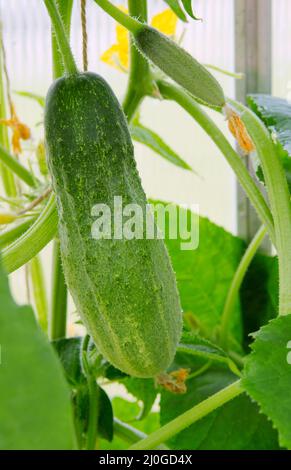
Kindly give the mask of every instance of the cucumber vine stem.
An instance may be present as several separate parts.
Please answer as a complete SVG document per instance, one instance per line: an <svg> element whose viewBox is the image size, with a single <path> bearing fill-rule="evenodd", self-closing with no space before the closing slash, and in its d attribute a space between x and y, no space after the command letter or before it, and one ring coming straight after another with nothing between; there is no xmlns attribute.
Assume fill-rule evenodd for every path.
<svg viewBox="0 0 291 470"><path fill-rule="evenodd" d="M55 238L53 246L52 273L51 307L50 312L50 335L51 339L56 339L66 337L67 313L67 300L68 294L62 266L59 240ZM65 1L61 0L57 0L58 9L61 16L67 37L70 38L71 20L73 1L69 0ZM62 55L59 48L54 34L52 30L52 47L53 69L53 78L56 79L62 76L64 72L64 67L62 59Z"/></svg>
<svg viewBox="0 0 291 470"><path fill-rule="evenodd" d="M173 100L183 108L186 112L190 114L205 131L221 151L224 156L236 175L239 182L246 193L258 214L263 224L266 226L272 242L276 245L276 240L275 236L273 219L269 208L262 194L252 179L240 157L233 148L222 132L211 119L203 110L200 105L179 87L160 79L157 84L163 98Z"/></svg>
<svg viewBox="0 0 291 470"><path fill-rule="evenodd" d="M51 37L52 48L53 75L55 79L56 78L61 77L64 73L64 67L63 56L60 50L54 29L52 27L52 39ZM56 4L62 20L66 35L69 39L71 18L72 12L73 0L56 0Z"/></svg>
<svg viewBox="0 0 291 470"><path fill-rule="evenodd" d="M232 101L233 105L239 110L240 116L248 131L255 145L262 168L275 227L275 233L276 245L279 262L279 314L284 315L291 314L291 213L290 194L286 177L283 167L277 155L275 146L269 133L262 121L249 109L243 105Z"/></svg>
<svg viewBox="0 0 291 470"><path fill-rule="evenodd" d="M234 311L234 307L238 297L239 291L246 273L253 259L267 232L266 228L263 225L258 231L252 241L249 245L240 262L232 281L230 288L229 288L222 315L221 321L220 334L220 342L222 347L226 350L228 349L228 337L230 322L231 317Z"/></svg>
<svg viewBox="0 0 291 470"><path fill-rule="evenodd" d="M78 71L69 43L65 28L60 15L56 6L55 0L44 0L47 10L51 19L52 24L54 29L58 45L62 55L65 69L68 74L76 74Z"/></svg>
<svg viewBox="0 0 291 470"><path fill-rule="evenodd" d="M87 356L90 337L88 333L84 338L82 346L82 364L83 368L87 381L89 397L88 422L87 434L86 445L86 450L93 450L95 449L98 430L99 401L99 387L98 387L95 375L91 369Z"/></svg>
<svg viewBox="0 0 291 470"><path fill-rule="evenodd" d="M57 229L58 217L56 207L55 195L52 194L47 204L39 216L29 229L18 239L2 251L2 261L7 273L11 273L28 262L44 248L52 239L56 235Z"/></svg>
<svg viewBox="0 0 291 470"><path fill-rule="evenodd" d="M130 40L130 63L128 85L126 95L123 104L123 109L126 116L127 116L128 122L130 122L143 99L146 95L151 94L153 86L149 64L148 62L137 49L134 44L133 37ZM147 21L147 0L128 0L128 6L130 15L137 18L144 23Z"/></svg>
<svg viewBox="0 0 291 470"><path fill-rule="evenodd" d="M146 438L141 440L137 443L132 445L128 450L144 450L153 449L163 442L165 442L173 436L212 412L230 401L244 392L241 384L241 380L239 380L226 387L193 407L166 424Z"/></svg>
<svg viewBox="0 0 291 470"><path fill-rule="evenodd" d="M119 23L127 29L132 33L136 33L141 29L142 25L143 24L126 14L110 2L111 1L105 0L94 0L104 11Z"/></svg>
<svg viewBox="0 0 291 470"><path fill-rule="evenodd" d="M2 249L13 242L23 234L33 223L36 219L36 217L30 217L26 219L25 219L15 226L14 226L3 231L0 235L0 249Z"/></svg>

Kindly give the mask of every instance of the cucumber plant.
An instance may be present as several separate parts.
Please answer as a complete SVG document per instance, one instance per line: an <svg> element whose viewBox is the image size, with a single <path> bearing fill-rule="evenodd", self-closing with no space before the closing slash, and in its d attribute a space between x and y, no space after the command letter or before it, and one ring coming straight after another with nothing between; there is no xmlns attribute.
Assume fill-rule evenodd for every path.
<svg viewBox="0 0 291 470"><path fill-rule="evenodd" d="M291 221L289 165L291 138L285 131L291 104L270 98L251 96L248 107L227 98L217 78L173 40L148 25L147 0L128 0L128 15L108 0L94 0L98 7L128 30L131 36L127 91L122 107L105 80L96 73L78 70L69 42L73 0L44 0L52 27L53 82L45 100L31 92L22 94L44 107L45 149L41 141L35 150L36 171L24 165L12 152L21 137L25 139L23 124L5 103L13 109L2 38L0 60L0 158L6 210L0 213L0 221L4 227L0 234L2 265L0 276L2 306L0 310L1 343L5 358L0 371L0 449L7 449L227 449L291 449L290 398L288 392L291 381L290 355L291 301ZM136 167L132 139L145 144L185 172L193 169L155 133L141 125L139 113L145 97L172 101L201 126L229 164L261 220L262 226L249 245L201 217L199 247L194 251L180 251L180 239L160 238L153 215L148 215L156 236L148 241L144 227L140 237L114 239L111 232L103 239L92 237L92 222L96 203L114 209L115 197L122 197L124 204L138 204L142 216L147 216L147 201ZM258 161L258 176L266 187L267 199L224 133L217 126L208 113L207 106L228 119L230 130L243 150ZM11 298L6 276L25 265L29 296L37 322L30 307L17 307ZM39 252L54 238L53 276L50 311L48 307L48 291ZM84 337L72 337L67 330L67 287L85 332ZM196 19L190 1L165 1L181 20ZM106 392L108 384L121 383L135 399L135 404L120 397L110 400ZM259 254L258 250L265 236L269 236L277 253L275 257ZM12 127L14 148L10 146L6 125ZM86 2L82 1L83 30L86 38L85 11ZM54 404L49 404L48 389L54 392ZM181 208L186 219L193 216L189 210ZM37 407L38 413L27 413L32 404ZM23 430L28 422L30 431L24 435ZM159 411L153 406L159 396ZM110 214L105 213L107 222L112 222Z"/></svg>

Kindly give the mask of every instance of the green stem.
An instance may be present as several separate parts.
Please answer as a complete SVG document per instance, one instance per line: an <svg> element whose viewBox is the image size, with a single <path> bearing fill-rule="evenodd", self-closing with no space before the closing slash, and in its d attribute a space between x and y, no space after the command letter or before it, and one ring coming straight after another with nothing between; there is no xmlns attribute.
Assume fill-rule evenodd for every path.
<svg viewBox="0 0 291 470"><path fill-rule="evenodd" d="M55 0L44 0L47 9L50 16L51 20L55 33L58 45L62 55L65 69L68 74L75 74L78 72L76 64L70 47L68 38L66 33L65 28L60 15L56 6Z"/></svg>
<svg viewBox="0 0 291 470"><path fill-rule="evenodd" d="M53 72L54 78L57 78L63 76L65 71L64 68L63 56L60 50L56 36L53 29L52 34L52 50ZM71 18L72 12L73 0L56 0L56 4L59 12L62 19L65 32L68 38L70 38L70 30Z"/></svg>
<svg viewBox="0 0 291 470"><path fill-rule="evenodd" d="M239 155L235 151L220 129L215 124L209 116L204 112L199 104L180 88L175 85L162 80L157 82L161 95L166 99L175 100L185 111L189 113L206 132L221 151L224 156L236 175L240 183L258 214L262 222L267 227L272 243L276 244L273 220L270 210L260 191L252 179Z"/></svg>
<svg viewBox="0 0 291 470"><path fill-rule="evenodd" d="M216 393L171 421L144 439L133 445L128 449L133 450L147 450L156 448L160 443L165 442L172 437L199 420L211 413L218 408L227 403L244 392L244 391L241 385L241 379Z"/></svg>
<svg viewBox="0 0 291 470"><path fill-rule="evenodd" d="M24 220L17 225L2 232L1 231L0 238L0 249L2 249L13 242L18 238L26 231L27 231L36 219L36 217L31 217L29 218Z"/></svg>
<svg viewBox="0 0 291 470"><path fill-rule="evenodd" d="M53 238L56 235L58 219L56 207L55 196L52 194L47 204L39 216L30 228L18 239L2 251L2 261L7 273L11 273L28 262L42 250Z"/></svg>
<svg viewBox="0 0 291 470"><path fill-rule="evenodd" d="M0 168L3 184L5 191L6 195L10 197L16 197L17 193L16 185L14 180L13 175L6 166L1 164ZM4 75L2 63L2 51L0 46L0 119L6 119L7 117L6 111L5 92L4 80L3 79ZM8 130L6 126L0 124L0 145L8 150L9 150L9 141ZM0 29L0 41L3 40L2 35Z"/></svg>
<svg viewBox="0 0 291 470"><path fill-rule="evenodd" d="M94 0L100 7L114 19L119 23L122 25L132 33L136 33L141 29L142 25L141 23L123 12L122 11L107 0Z"/></svg>
<svg viewBox="0 0 291 470"><path fill-rule="evenodd" d="M231 323L231 318L234 311L235 304L238 298L239 293L243 280L250 265L267 232L265 227L263 225L257 233L248 247L244 255L241 260L234 276L230 287L227 296L222 315L221 324L220 339L222 347L227 350L228 346L228 338L229 330Z"/></svg>
<svg viewBox="0 0 291 470"><path fill-rule="evenodd" d="M51 306L50 317L50 334L52 339L58 339L66 336L67 312L67 298L68 294L62 266L60 248L60 243L58 239L55 239L53 247L52 280ZM58 9L63 21L64 27L68 38L70 39L71 20L72 8L73 4L72 0L57 0ZM62 57L54 34L52 34L52 47L53 69L53 78L56 79L62 76L64 72Z"/></svg>
<svg viewBox="0 0 291 470"><path fill-rule="evenodd" d="M0 161L16 175L17 175L19 179L20 179L29 186L33 188L37 187L38 183L37 179L14 157L1 145L0 146Z"/></svg>
<svg viewBox="0 0 291 470"><path fill-rule="evenodd" d="M39 323L42 329L47 333L48 325L48 307L46 293L45 282L42 264L39 256L35 256L29 264L29 268L32 284L32 288L33 296L35 304L36 311Z"/></svg>
<svg viewBox="0 0 291 470"><path fill-rule="evenodd" d="M290 194L286 177L283 167L276 151L275 146L269 133L262 121L249 109L243 105L232 101L233 104L240 113L240 116L248 131L255 145L264 175L265 183L274 221L276 245L279 262L279 314L284 315L291 314L291 215Z"/></svg>
<svg viewBox="0 0 291 470"><path fill-rule="evenodd" d="M60 243L58 239L54 239L53 248L52 281L51 314L50 315L50 336L52 340L62 338L66 336L67 310L67 287L65 281L61 262Z"/></svg>
<svg viewBox="0 0 291 470"><path fill-rule="evenodd" d="M88 380L89 402L89 411L88 424L87 437L87 441L86 450L95 450L98 428L99 403L99 388L96 382L96 378L92 375L90 375L87 380Z"/></svg>
<svg viewBox="0 0 291 470"><path fill-rule="evenodd" d="M87 357L90 336L87 334L84 338L82 346L82 357L81 355L83 369L87 379L88 388L89 396L89 403L88 424L86 440L86 450L95 450L98 430L99 399L99 388L97 384L96 377L89 365Z"/></svg>
<svg viewBox="0 0 291 470"><path fill-rule="evenodd" d="M131 121L138 107L145 96L152 93L153 84L150 71L149 63L135 47L133 38L130 39L130 64L128 84L126 95L123 104L123 109L129 123ZM129 15L138 18L140 22L147 23L147 0L128 0Z"/></svg>
<svg viewBox="0 0 291 470"><path fill-rule="evenodd" d="M127 443L130 444L134 444L148 437L147 434L146 434L139 430L133 427L128 424L121 421L117 418L114 418L114 431L115 435L116 435ZM162 444L158 446L157 445L157 449L162 450L168 450L168 447Z"/></svg>

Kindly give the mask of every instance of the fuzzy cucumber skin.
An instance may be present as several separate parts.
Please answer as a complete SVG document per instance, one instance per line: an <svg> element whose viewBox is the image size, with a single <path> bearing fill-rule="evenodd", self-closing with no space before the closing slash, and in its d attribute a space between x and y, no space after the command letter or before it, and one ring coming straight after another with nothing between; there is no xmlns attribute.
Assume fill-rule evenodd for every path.
<svg viewBox="0 0 291 470"><path fill-rule="evenodd" d="M155 29L144 24L135 36L135 44L141 53L173 80L185 89L201 102L215 108L222 108L225 104L225 98L223 90L218 82L209 71L187 52L179 46L172 40L165 36Z"/></svg>
<svg viewBox="0 0 291 470"><path fill-rule="evenodd" d="M107 360L125 373L139 377L152 377L165 370L172 362L181 333L182 323L181 307L174 274L168 254L163 241L158 239L148 240L144 239L122 240L107 239L97 240L91 237L91 227L94 219L91 215L92 206L103 202L113 210L113 196L122 196L124 204L137 203L145 210L146 199L135 163L133 147L124 114L109 85L98 75L91 73L81 73L76 75L61 78L54 82L48 93L45 112L45 128L48 163L57 197L59 220L59 232L63 265L66 281L81 318L97 347Z"/></svg>

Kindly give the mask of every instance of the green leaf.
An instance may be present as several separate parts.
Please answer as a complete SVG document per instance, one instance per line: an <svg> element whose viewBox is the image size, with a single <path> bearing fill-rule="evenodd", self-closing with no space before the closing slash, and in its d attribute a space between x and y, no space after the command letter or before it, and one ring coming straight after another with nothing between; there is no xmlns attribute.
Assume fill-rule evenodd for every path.
<svg viewBox="0 0 291 470"><path fill-rule="evenodd" d="M177 353L181 353L185 355L189 355L193 358L200 358L206 361L216 362L221 364L225 364L229 366L233 370L237 373L236 367L222 349L211 342L205 339L200 337L196 334L187 331L182 333L182 337L179 344L177 348Z"/></svg>
<svg viewBox="0 0 291 470"><path fill-rule="evenodd" d="M254 94L248 96L248 105L264 122L269 129L273 134L275 139L279 141L290 157L291 157L291 105L288 100L267 95Z"/></svg>
<svg viewBox="0 0 291 470"><path fill-rule="evenodd" d="M179 0L164 0L167 4L177 16L178 18L184 22L187 22L187 18L183 10L180 5Z"/></svg>
<svg viewBox="0 0 291 470"><path fill-rule="evenodd" d="M134 140L147 146L155 152L164 158L171 163L179 167L184 169L189 170L195 173L190 166L179 157L176 152L169 147L160 137L160 136L153 131L138 123L135 123L130 126L131 135Z"/></svg>
<svg viewBox="0 0 291 470"><path fill-rule="evenodd" d="M110 442L112 441L113 437L113 410L111 402L106 392L99 386L99 406L98 431L98 435Z"/></svg>
<svg viewBox="0 0 291 470"><path fill-rule="evenodd" d="M263 415L259 414L257 406L245 395L236 398L178 434L168 442L171 448L182 450L235 450L278 449L277 436L271 425ZM161 424L163 425L233 382L235 377L226 367L215 365L202 374L187 381L187 393L182 396L175 395L163 390L161 396ZM185 366L184 362L180 362L180 367Z"/></svg>
<svg viewBox="0 0 291 470"><path fill-rule="evenodd" d="M83 374L81 359L81 354L83 339L82 337L75 337L73 338L67 338L56 340L53 343L64 369L67 380L72 388L73 404L75 415L79 425L79 434L85 433L87 428L89 408L89 394L86 376ZM107 440L111 441L113 437L113 414L111 402L105 391L100 387L98 388L99 398L98 435ZM95 347L91 344L91 351Z"/></svg>
<svg viewBox="0 0 291 470"><path fill-rule="evenodd" d="M185 10L188 14L191 17L196 20L200 20L199 19L194 13L192 7L192 0L181 0Z"/></svg>
<svg viewBox="0 0 291 470"><path fill-rule="evenodd" d="M250 397L258 403L261 409L272 421L279 433L279 439L281 446L291 449L291 422L290 418L291 402L290 388L291 386L291 363L290 359L291 323L291 315L274 319L267 325L262 328L255 336L255 340L251 347L252 351L251 355L247 358L245 366L243 384Z"/></svg>
<svg viewBox="0 0 291 470"><path fill-rule="evenodd" d="M20 307L15 304L10 294L7 280L1 268L0 273L0 337L1 351L0 384L1 395L0 406L0 449L11 450L50 450L71 449L75 448L74 430L69 392L62 368L53 349L35 321L33 310L29 307Z"/></svg>
<svg viewBox="0 0 291 470"><path fill-rule="evenodd" d="M128 392L138 399L137 400L142 402L143 405L141 412L140 409L136 419L141 420L148 416L151 410L157 395L157 391L153 379L143 379L128 377L123 380L122 382L126 388Z"/></svg>
<svg viewBox="0 0 291 470"><path fill-rule="evenodd" d="M56 350L59 356L59 358L64 368L65 373L68 383L73 386L77 385L82 384L86 382L86 378L82 371L81 360L81 350L83 338L79 337L72 338L64 338L56 340L52 343Z"/></svg>
<svg viewBox="0 0 291 470"><path fill-rule="evenodd" d="M257 254L248 270L242 286L240 295L244 329L245 342L249 344L250 340L249 334L257 331L270 320L276 317L278 313L279 286L278 265L278 261L277 257L271 257L261 254Z"/></svg>
<svg viewBox="0 0 291 470"><path fill-rule="evenodd" d="M20 96L31 99L35 101L43 108L44 108L45 104L45 99L44 97L30 92L22 91L16 91L15 93Z"/></svg>
<svg viewBox="0 0 291 470"><path fill-rule="evenodd" d="M216 329L220 322L224 304L228 290L235 272L245 248L244 242L212 223L207 218L199 217L199 247L195 250L181 250L181 238L173 239L166 237L165 241L170 255L177 280L183 310L186 318L190 316L192 324L197 323L197 333L205 337L215 338ZM240 343L242 339L242 325L240 313L240 306L238 301L233 317L232 326L233 337ZM181 212L187 220L191 220L191 211L180 208ZM169 224L167 220L166 229L166 235L168 232ZM155 200L154 207L159 203ZM210 270L210 266L216 268Z"/></svg>
<svg viewBox="0 0 291 470"><path fill-rule="evenodd" d="M276 145L277 153L283 164L290 189L291 189L291 105L288 100L267 95L253 94L255 95L249 95L247 99L249 107L256 113L265 124L274 138ZM264 182L264 179L261 167L255 157L254 164L259 180Z"/></svg>

